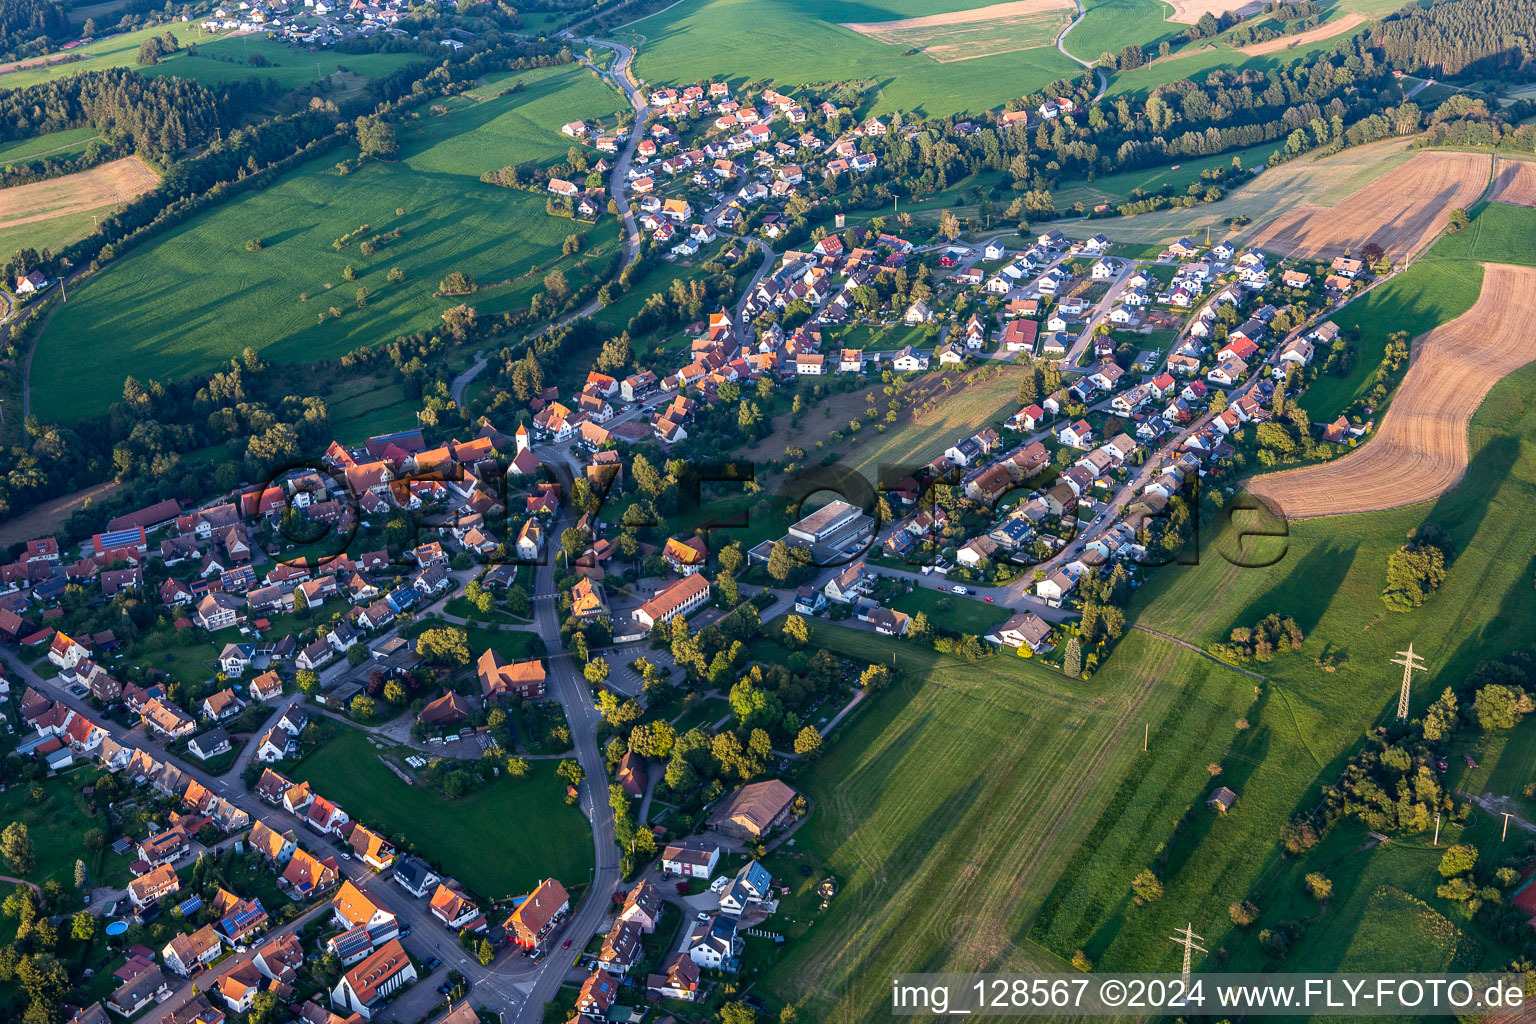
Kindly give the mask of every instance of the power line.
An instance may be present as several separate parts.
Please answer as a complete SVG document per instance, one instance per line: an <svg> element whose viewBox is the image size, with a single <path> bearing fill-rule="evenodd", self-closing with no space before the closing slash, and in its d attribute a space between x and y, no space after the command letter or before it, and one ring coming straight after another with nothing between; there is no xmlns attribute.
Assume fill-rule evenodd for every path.
<svg viewBox="0 0 1536 1024"><path fill-rule="evenodd" d="M1191 924L1187 923L1185 929L1169 937L1169 941L1183 946L1182 977L1187 986L1191 971L1192 952L1197 950L1201 952L1207 952L1206 948L1199 944L1204 938L1193 933Z"/></svg>
<svg viewBox="0 0 1536 1024"><path fill-rule="evenodd" d="M1397 713L1398 721L1407 721L1409 713L1409 706L1412 675L1415 670L1424 670L1423 658L1414 653L1411 641L1407 650L1397 652L1400 658L1391 660L1390 664L1403 665L1404 671Z"/></svg>

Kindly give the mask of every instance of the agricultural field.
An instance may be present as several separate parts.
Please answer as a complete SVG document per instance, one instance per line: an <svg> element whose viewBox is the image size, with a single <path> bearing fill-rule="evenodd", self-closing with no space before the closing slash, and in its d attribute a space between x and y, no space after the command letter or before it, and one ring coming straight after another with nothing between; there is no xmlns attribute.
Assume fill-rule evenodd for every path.
<svg viewBox="0 0 1536 1024"><path fill-rule="evenodd" d="M533 761L531 771L521 779L502 776L458 799L449 800L425 785L407 786L383 762L368 733L346 728L295 764L288 774L294 781L308 781L360 821L377 826L389 835L409 837L405 847L444 867L477 895L498 899L526 892L547 876L584 880L594 861L590 829L579 810L564 803L564 783L556 778L554 761ZM521 820L538 820L540 828L521 830L515 844L484 841L506 823Z"/></svg>
<svg viewBox="0 0 1536 1024"><path fill-rule="evenodd" d="M944 49L946 38L953 47L955 24L903 30L905 42L887 44L844 25L872 28L877 24L946 15L953 22L954 6L934 0L882 0L877 4L804 0L685 0L627 26L617 37L645 39L635 62L635 72L651 85L684 84L704 79L726 80L738 85L751 80L768 80L787 90L796 85L852 80L870 83L863 113L881 113L899 109L928 117L989 109L1060 78L1080 75L1082 68L1055 49L1056 14L1044 19L1033 15L1010 24L976 29L968 44L992 55L957 60L964 50ZM938 43L945 58L942 62L914 45L913 30ZM1055 0L1030 0L1029 8L1055 11ZM965 3L965 13L987 8L986 3ZM1019 4L997 5L1015 13ZM828 63L828 54L837 54L835 66Z"/></svg>
<svg viewBox="0 0 1536 1024"><path fill-rule="evenodd" d="M344 89L352 82L381 76L421 56L413 54L380 53L358 54L308 52L265 36L208 32L196 21L182 24L161 25L103 38L70 52L85 59L28 67L0 74L0 88L20 88L80 72L130 66L149 76L170 75L194 79L211 88L252 77L271 78L287 88L295 88L331 75L335 85ZM136 64L140 45L146 38L163 36L168 31L184 49L147 68ZM258 68L249 63L250 57L258 55L269 63ZM195 45L197 53L185 52L188 44Z"/></svg>
<svg viewBox="0 0 1536 1024"><path fill-rule="evenodd" d="M1251 482L1250 489L1288 519L1373 511L1432 500L1453 486L1467 469L1466 430L1472 416L1496 381L1536 358L1536 341L1526 329L1530 296L1536 293L1536 269L1489 263L1484 268L1481 295L1468 312L1414 340L1411 365L1377 430L1360 449L1332 462L1262 476Z"/></svg>
<svg viewBox="0 0 1536 1024"><path fill-rule="evenodd" d="M1478 662L1526 646L1536 626L1536 603L1529 601L1529 557L1508 554L1533 550L1536 522L1523 512L1536 497L1536 368L1527 366L1500 382L1472 420L1472 457L1462 483L1431 504L1289 524L1286 537L1240 540L1238 534L1262 528L1259 513L1242 513L1204 538L1198 565L1163 569L1135 596L1131 621L1200 645L1225 640L1232 627L1250 625L1271 612L1294 617L1307 637L1301 649L1249 667L1265 678L1232 754L1220 760L1220 780L1239 794L1238 804L1225 816L1210 814L1196 803L1211 783L1202 766L1165 797L1173 811L1134 839L1136 851L1102 868L1101 890L1122 896L1135 866L1154 866L1164 885L1163 899L1129 911L1119 902L1088 903L1079 925L1045 934L1058 954L1082 947L1101 970L1143 969L1168 957L1167 934L1189 921L1211 949L1226 947L1232 964L1257 961L1256 929L1239 933L1228 920L1226 906L1247 897L1279 913L1276 894L1302 873L1328 864L1323 845L1301 860L1282 858L1279 829L1292 813L1316 799L1316 784L1330 778L1365 730L1394 716L1399 675L1387 662L1411 640L1429 665L1414 683L1414 707L1421 710L1449 681L1463 678ZM1387 555L1401 544L1405 533L1429 521L1448 530L1455 555L1446 584L1422 608L1403 614L1388 612L1380 601ZM1478 839L1483 855L1496 861L1514 852L1526 837L1514 834L1501 846L1496 825ZM1307 935L1347 943L1351 929L1327 918ZM1383 878L1343 904L1363 914L1369 895L1382 884L1405 885L1402 876ZM1129 805L1142 781L1128 777L1111 808ZM1415 884L1411 893L1444 915L1449 905ZM1305 961L1312 970L1331 968L1320 952ZM1191 804L1195 813L1178 831L1173 819ZM1165 755L1186 762L1194 759L1176 745ZM1323 655L1338 661L1331 673L1316 664ZM1110 659L1109 668L1128 652L1123 648ZM1368 864L1383 852L1362 855Z"/></svg>
<svg viewBox="0 0 1536 1024"><path fill-rule="evenodd" d="M99 137L99 132L93 127L86 126L8 142L0 143L0 166L23 163L50 157L57 159L71 159L84 152L89 142Z"/></svg>
<svg viewBox="0 0 1536 1024"><path fill-rule="evenodd" d="M1423 260L1353 301L1329 318L1345 329L1359 328L1354 367L1347 376L1321 375L1301 396L1300 403L1314 422L1331 421L1371 389L1372 377L1385 354L1390 334L1405 330L1412 339L1467 312L1479 298L1484 273L1477 263L1444 261L1435 258L1449 239L1442 239Z"/></svg>
<svg viewBox="0 0 1536 1024"><path fill-rule="evenodd" d="M1536 206L1536 162L1503 158L1496 167L1494 183L1490 198L1493 202L1526 206Z"/></svg>
<svg viewBox="0 0 1536 1024"><path fill-rule="evenodd" d="M1240 241L1254 234L1280 210L1288 210L1303 205L1334 205L1406 163L1414 154L1407 150L1405 139L1352 148L1321 158L1304 156L1265 171L1229 192L1221 201L1192 208L1158 211L1110 221L1066 221L1059 228L1069 237L1086 238L1100 232L1117 241L1164 245L1184 235L1204 239L1208 231L1211 243L1228 238ZM1226 222L1242 216L1252 222L1244 227L1233 227Z"/></svg>
<svg viewBox="0 0 1536 1024"><path fill-rule="evenodd" d="M8 253L25 246L57 249L89 233L97 218L113 212L117 207L158 186L161 178L137 156L113 161L73 174L0 190L0 250Z"/></svg>
<svg viewBox="0 0 1536 1024"><path fill-rule="evenodd" d="M1015 0L980 8L904 19L845 23L841 26L883 44L914 49L942 63L975 59L1047 45L1071 22L1076 9L1074 0Z"/></svg>
<svg viewBox="0 0 1536 1024"><path fill-rule="evenodd" d="M1444 236L1426 255L1425 259L1470 261L1524 265L1536 265L1536 247L1531 244L1536 235L1536 207L1492 202L1471 210L1471 222L1465 230Z"/></svg>
<svg viewBox="0 0 1536 1024"><path fill-rule="evenodd" d="M1079 202L1089 209L1098 204L1116 204L1130 201L1137 189L1154 195L1168 189L1172 195L1183 195L1191 184L1199 183L1201 173L1207 170L1231 167L1235 158L1247 170L1263 165L1279 146L1275 143L1268 143L1207 157L1193 158L1158 167L1134 170L1069 184L1052 192L1057 209L1064 210Z"/></svg>
<svg viewBox="0 0 1536 1024"><path fill-rule="evenodd" d="M565 271L573 290L604 266L618 241L610 229L546 215L544 195L483 185L478 176L509 161L508 141L526 130L514 115L525 100L559 102L534 88L507 97L462 102L445 114L427 114L400 132L401 159L393 164L371 162L347 175L337 173L332 156L309 163L260 191L251 192L193 218L115 263L76 290L45 331L33 360L32 406L45 420L98 414L117 397L125 374L164 380L206 371L252 344L272 361L290 362L332 357L437 324L442 311L465 300L433 295L448 272L462 270L482 287L468 300L483 314L523 306L555 266ZM401 231L372 258L362 257L355 244L338 251L332 242L366 224L365 237ZM588 245L579 255L562 257L561 246L567 235L588 232ZM74 371L83 358L98 369L84 389ZM405 273L401 283L386 280L393 266ZM368 288L365 308L355 302L358 288ZM261 239L260 252L245 251L249 239ZM246 323L248 331L230 333L229 322ZM357 280L344 279L350 265Z"/></svg>
<svg viewBox="0 0 1536 1024"><path fill-rule="evenodd" d="M800 1004L802 1020L875 1021L889 1016L882 994L893 971L1066 969L1064 961L1026 937L1029 923L1068 855L1084 838L1121 776L1141 761L1141 723L1162 718L1187 680L1217 669L1196 654L1146 635L1128 635L1121 651L1091 683L1071 682L1039 662L1002 653L974 665L862 632L817 623L814 643L857 660L895 662L900 680L838 731L823 757L795 780L816 809L797 835L794 853L837 879L841 891L812 925L797 921L783 955L763 974L761 985L783 1000Z"/></svg>
<svg viewBox="0 0 1536 1024"><path fill-rule="evenodd" d="M870 481L875 481L881 465L920 465L940 454L960 437L968 436L987 426L995 427L1018 409L1017 394L1020 375L1011 364L982 364L1002 371L972 384L966 384L959 373L931 374L915 383L913 387L931 389L937 405L928 412L917 412L909 407L901 410L897 423L890 426L885 434L872 437L865 433L848 461L854 470ZM951 379L952 387L947 391L942 390L941 379L945 375Z"/></svg>
<svg viewBox="0 0 1536 1024"><path fill-rule="evenodd" d="M1085 0L1086 13L1081 21L1068 32L1063 42L1069 52L1086 61L1094 62L1105 52L1118 53L1124 46L1134 44L1155 49L1158 43L1165 39L1171 40L1184 30L1185 26L1168 20L1171 5L1160 0ZM1200 4L1202 11L1211 5ZM1199 11L1192 16L1198 21Z"/></svg>
<svg viewBox="0 0 1536 1024"><path fill-rule="evenodd" d="M1492 168L1488 154L1453 152L1428 152L1416 154L1410 161L1335 204L1286 205L1276 208L1285 210L1249 240L1251 244L1285 257L1311 257L1356 250L1368 242L1378 243L1394 261L1402 260L1425 246L1444 230L1449 210L1470 207L1486 190Z"/></svg>

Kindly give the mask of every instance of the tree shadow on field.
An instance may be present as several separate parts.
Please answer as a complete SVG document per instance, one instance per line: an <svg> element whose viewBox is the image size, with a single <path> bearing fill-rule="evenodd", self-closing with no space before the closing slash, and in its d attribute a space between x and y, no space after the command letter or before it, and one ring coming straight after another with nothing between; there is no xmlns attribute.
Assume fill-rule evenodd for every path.
<svg viewBox="0 0 1536 1024"><path fill-rule="evenodd" d="M1327 543L1318 545L1296 562L1281 582L1256 597L1238 613L1229 628L1250 627L1267 615L1272 613L1293 617L1305 636L1310 636L1329 607L1330 601L1347 576L1356 556L1358 544Z"/></svg>
<svg viewBox="0 0 1536 1024"><path fill-rule="evenodd" d="M1494 436L1474 454L1461 481L1436 499L1422 522L1435 525L1451 534L1453 550L1446 552L1447 568L1451 567L1477 534L1493 503L1489 499L1504 482L1520 457L1520 438L1506 433Z"/></svg>

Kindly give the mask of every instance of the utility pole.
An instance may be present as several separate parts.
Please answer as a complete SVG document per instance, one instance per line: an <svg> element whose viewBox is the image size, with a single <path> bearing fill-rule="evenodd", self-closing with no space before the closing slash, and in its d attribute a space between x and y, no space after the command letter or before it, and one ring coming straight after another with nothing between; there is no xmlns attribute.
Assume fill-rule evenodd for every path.
<svg viewBox="0 0 1536 1024"><path fill-rule="evenodd" d="M1508 822L1512 816L1512 812L1502 812L1504 820L1503 825L1503 829L1501 835L1501 842L1503 842L1507 837Z"/></svg>
<svg viewBox="0 0 1536 1024"><path fill-rule="evenodd" d="M1198 944L1204 939L1193 932L1191 924L1187 923L1185 929L1169 937L1169 941L1183 946L1182 977L1187 987L1191 971L1192 951L1207 952L1206 948Z"/></svg>
<svg viewBox="0 0 1536 1024"><path fill-rule="evenodd" d="M1433 845L1438 847L1438 835L1440 827L1440 820L1441 816L1438 810L1435 815L1435 828Z"/></svg>
<svg viewBox="0 0 1536 1024"><path fill-rule="evenodd" d="M1397 713L1397 720L1402 721L1408 720L1412 673L1416 670L1424 670L1423 658L1414 653L1411 641L1407 650L1397 652L1400 658L1391 660L1390 664L1403 665L1404 671Z"/></svg>
<svg viewBox="0 0 1536 1024"><path fill-rule="evenodd" d="M1149 740L1149 731L1150 727L1148 722L1144 726L1144 741L1143 752L1147 752Z"/></svg>

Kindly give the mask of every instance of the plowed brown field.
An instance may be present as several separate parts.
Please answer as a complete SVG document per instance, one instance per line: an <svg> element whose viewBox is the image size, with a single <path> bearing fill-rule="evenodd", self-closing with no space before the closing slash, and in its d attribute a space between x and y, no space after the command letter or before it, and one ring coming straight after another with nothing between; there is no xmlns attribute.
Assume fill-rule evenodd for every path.
<svg viewBox="0 0 1536 1024"><path fill-rule="evenodd" d="M1467 427L1474 412L1496 381L1536 358L1536 335L1527 329L1536 308L1536 268L1487 264L1479 299L1468 312L1413 341L1411 364L1374 437L1357 450L1332 462L1258 477L1250 482L1249 490L1285 518L1294 519L1382 510L1431 500L1453 487L1465 473L1469 457Z"/></svg>
<svg viewBox="0 0 1536 1024"><path fill-rule="evenodd" d="M1226 12L1237 12L1245 17L1261 9L1262 3L1257 0L1168 0L1175 12L1166 20L1192 25L1198 22L1206 12L1218 17Z"/></svg>
<svg viewBox="0 0 1536 1024"><path fill-rule="evenodd" d="M1506 160L1501 160L1496 174L1491 199L1496 202L1527 206L1536 206L1536 162Z"/></svg>
<svg viewBox="0 0 1536 1024"><path fill-rule="evenodd" d="M96 209L107 205L126 202L157 186L161 179L136 156L113 161L79 173L0 190L0 227L10 227Z"/></svg>
<svg viewBox="0 0 1536 1024"><path fill-rule="evenodd" d="M1443 230L1450 209L1471 206L1487 187L1492 157L1480 153L1427 152L1414 155L1408 162L1331 207L1301 206L1285 212L1257 233L1250 244L1286 256L1314 257L1357 250L1371 240L1382 246L1389 257L1399 261L1431 240Z"/></svg>

